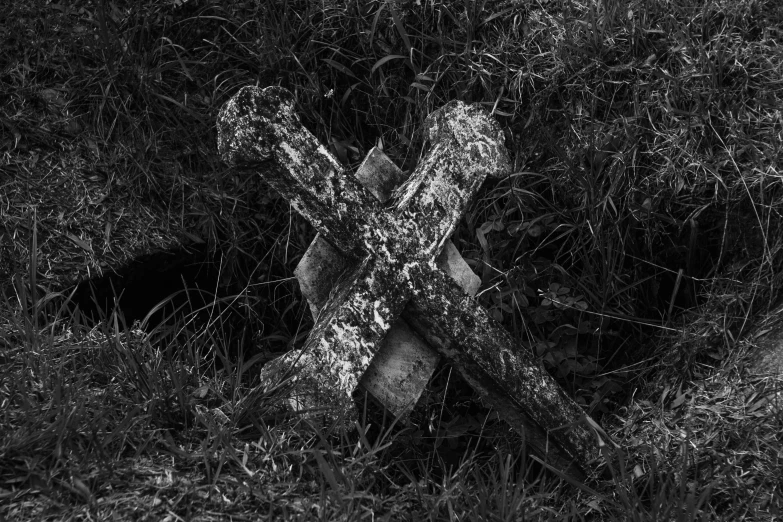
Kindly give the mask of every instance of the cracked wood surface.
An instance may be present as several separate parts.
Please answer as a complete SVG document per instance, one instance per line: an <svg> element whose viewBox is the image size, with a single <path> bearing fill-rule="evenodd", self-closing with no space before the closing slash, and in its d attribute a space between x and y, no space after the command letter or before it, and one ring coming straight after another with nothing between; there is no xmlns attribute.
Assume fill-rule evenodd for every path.
<svg viewBox="0 0 783 522"><path fill-rule="evenodd" d="M560 469L580 477L597 451L581 409L509 334L437 267L435 260L487 175L502 176L511 168L499 127L482 109L452 101L426 119L426 134L431 147L408 180L396 191L391 205L386 209L356 181L297 120L292 95L280 87L242 88L222 109L218 118L218 146L223 159L233 166L257 170L356 268L346 271L323 308L303 349L278 359L267 372L295 366L297 399L302 407L353 411L351 394L367 370L380 343L398 317L402 314L414 330L457 367L488 402L499 408L513 427L527 436L533 451Z"/></svg>

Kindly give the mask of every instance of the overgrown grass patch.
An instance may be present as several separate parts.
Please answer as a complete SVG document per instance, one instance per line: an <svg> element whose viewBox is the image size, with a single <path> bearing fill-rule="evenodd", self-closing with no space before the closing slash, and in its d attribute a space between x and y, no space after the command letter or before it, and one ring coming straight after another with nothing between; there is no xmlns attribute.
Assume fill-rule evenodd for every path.
<svg viewBox="0 0 783 522"><path fill-rule="evenodd" d="M9 5L0 26L0 288L4 293L0 341L0 505L8 519L198 519L274 517L286 519L603 519L772 520L781 511L779 379L749 377L744 370L755 319L780 299L783 51L780 44L783 9L772 0L712 1L381 1L137 2L83 0L59 3L38 1ZM487 183L453 238L483 283L478 299L621 444L623 451L607 449L588 485L570 485L526 459L520 442L445 365L439 369L408 425L392 425L371 407L356 430L345 435L279 409L286 385L273 389L257 380L259 365L305 340L311 323L291 273L315 232L256 177L238 177L216 155L214 122L220 106L243 85L283 85L294 93L303 122L348 167L355 168L371 147L378 145L403 168L410 169L421 155L421 123L427 114L453 98L484 105L502 124L515 165L510 177ZM217 276L214 288L185 288L159 309L169 320L126 325L120 304L103 307L103 318L90 322L68 304L73 283L118 270L143 255L174 248L202 249Z"/></svg>

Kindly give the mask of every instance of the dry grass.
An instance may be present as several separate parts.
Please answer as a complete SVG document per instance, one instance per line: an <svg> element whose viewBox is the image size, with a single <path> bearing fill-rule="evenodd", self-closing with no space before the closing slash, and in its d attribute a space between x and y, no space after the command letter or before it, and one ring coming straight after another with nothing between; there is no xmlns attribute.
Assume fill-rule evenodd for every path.
<svg viewBox="0 0 783 522"><path fill-rule="evenodd" d="M136 2L83 0L68 3L26 2L5 8L0 33L0 289L6 295L0 307L0 517L23 520L140 519L160 520L281 519L582 520L774 520L783 511L780 380L750 375L746 361L754 346L753 325L780 297L783 119L783 10L774 0L646 1L392 1ZM374 144L408 170L421 154L420 124L428 113L452 98L482 104L500 120L515 162L512 176L486 185L460 226L454 242L483 281L479 299L489 312L538 356L562 385L613 434L625 451L606 451L588 485L568 485L527 461L518 441L446 366L440 368L407 426L392 425L369 405L362 425L346 435L305 421L277 408L286 383L272 390L257 383L258 365L306 338L310 319L290 275L314 233L260 178L239 178L216 155L214 123L218 109L239 87L280 84L294 92L304 122L345 165L354 167ZM72 284L98 274L122 272L132 260L174 247L201 251L216 274L215 287L182 291L161 308L171 317L158 325L124 323L120 308L104 310L103 320L89 322L68 303Z"/></svg>

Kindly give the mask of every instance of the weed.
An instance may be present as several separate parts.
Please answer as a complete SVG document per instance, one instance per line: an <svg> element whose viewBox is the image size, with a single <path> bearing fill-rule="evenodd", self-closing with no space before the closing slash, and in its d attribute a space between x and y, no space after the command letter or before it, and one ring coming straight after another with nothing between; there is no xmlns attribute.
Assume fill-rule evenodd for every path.
<svg viewBox="0 0 783 522"><path fill-rule="evenodd" d="M779 299L781 251L781 27L783 12L775 1L508 1L213 1L133 2L16 2L3 11L0 63L0 349L0 509L12 519L136 518L163 519L271 518L448 519L770 520L781 511L778 381L749 380L738 370L753 344L752 321ZM524 455L524 444L449 368L441 365L407 426L389 423L369 407L364 421L347 435L277 408L289 383L257 383L258 365L303 342L311 323L290 274L315 233L256 177L241 178L221 164L215 150L214 118L224 101L249 84L284 86L294 92L303 122L348 168L355 168L372 146L379 146L402 167L410 170L421 155L421 123L428 113L452 99L481 104L501 122L515 163L510 177L487 183L453 239L482 282L478 299L623 446L607 445L589 484L570 484ZM202 248L216 274L214 287L181 286L139 323L124 324L123 296L97 302L100 316L91 320L74 307L73 283L112 273L150 252Z"/></svg>

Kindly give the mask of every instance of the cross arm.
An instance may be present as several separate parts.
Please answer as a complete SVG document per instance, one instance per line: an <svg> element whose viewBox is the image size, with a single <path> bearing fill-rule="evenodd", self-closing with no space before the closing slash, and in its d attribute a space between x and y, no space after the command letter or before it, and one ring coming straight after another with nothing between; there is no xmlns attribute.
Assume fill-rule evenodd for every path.
<svg viewBox="0 0 783 522"><path fill-rule="evenodd" d="M332 244L344 253L360 258L362 249L356 238L362 237L360 231L367 228L367 218L377 212L380 206L370 193L345 172L341 165L315 137L302 125L295 111L293 95L285 89L273 86L264 89L248 86L243 88L223 106L217 118L219 152L224 161L233 167L261 169L265 180L276 190Z"/></svg>
<svg viewBox="0 0 783 522"><path fill-rule="evenodd" d="M409 224L415 223L421 231L423 253L428 261L438 255L451 235L487 176L499 177L510 172L511 166L507 151L503 143L503 134L498 124L488 113L479 107L458 102L450 102L428 116L425 122L425 134L430 145L428 153L419 163L410 177L396 192L395 208L404 218L401 222Z"/></svg>
<svg viewBox="0 0 783 522"><path fill-rule="evenodd" d="M595 438L579 420L585 417L584 412L533 358L531 354L521 347L517 343L505 329L496 324L474 300L467 296L442 272L430 269L416 278L421 281L402 315L414 329L443 355L453 362L468 382L518 431L524 435L536 454L573 475L578 468L582 474L588 470L588 461L596 455Z"/></svg>

